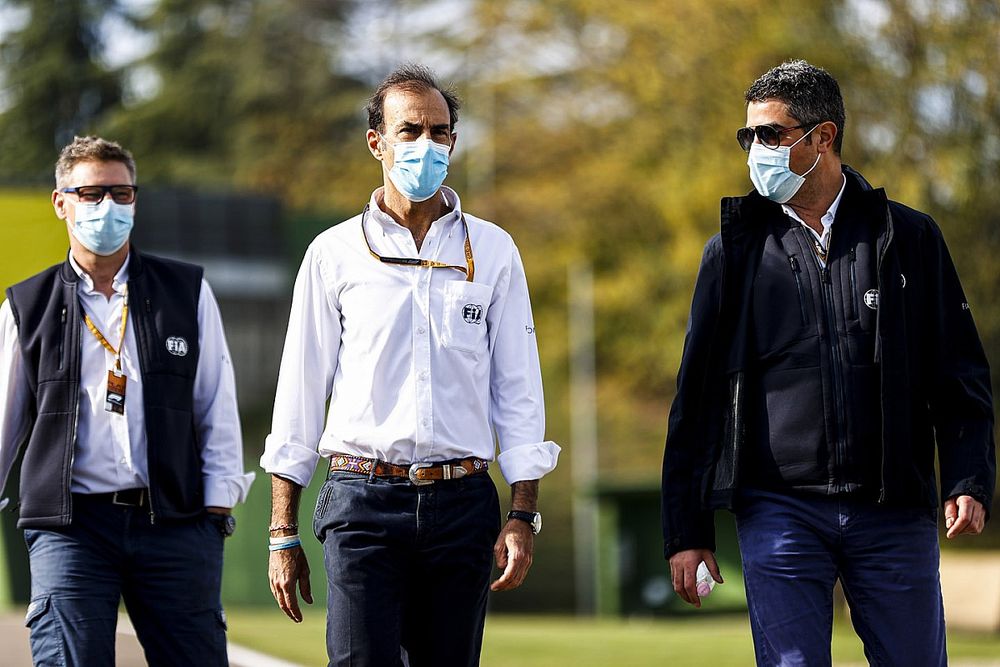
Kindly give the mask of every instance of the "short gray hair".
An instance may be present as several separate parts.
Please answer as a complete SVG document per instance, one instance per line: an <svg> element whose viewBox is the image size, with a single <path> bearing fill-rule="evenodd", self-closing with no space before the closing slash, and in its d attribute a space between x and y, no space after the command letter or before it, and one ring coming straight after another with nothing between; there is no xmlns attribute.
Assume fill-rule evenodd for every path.
<svg viewBox="0 0 1000 667"><path fill-rule="evenodd" d="M80 137L76 136L73 141L62 149L55 166L55 178L57 188L68 187L67 181L72 170L76 164L84 162L106 162L115 161L123 163L129 171L133 185L136 181L136 166L132 154L117 143L95 136Z"/></svg>
<svg viewBox="0 0 1000 667"><path fill-rule="evenodd" d="M844 104L838 83L829 72L800 59L785 62L769 70L755 81L745 93L745 103L777 100L786 104L790 115L800 123L807 125L827 121L833 121L838 131L833 146L836 153L840 155L846 119Z"/></svg>

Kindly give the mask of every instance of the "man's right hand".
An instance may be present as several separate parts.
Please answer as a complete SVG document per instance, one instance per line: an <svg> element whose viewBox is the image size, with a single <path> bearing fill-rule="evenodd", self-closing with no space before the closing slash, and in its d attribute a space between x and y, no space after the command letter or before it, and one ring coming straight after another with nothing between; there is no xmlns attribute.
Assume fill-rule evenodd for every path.
<svg viewBox="0 0 1000 667"><path fill-rule="evenodd" d="M699 564L704 560L712 576L717 583L724 583L713 552L708 549L691 549L678 552L669 558L673 588L677 595L686 602L700 608L701 600L697 593L696 575Z"/></svg>
<svg viewBox="0 0 1000 667"><path fill-rule="evenodd" d="M270 552L269 561L269 580L271 592L282 611L290 618L297 623L302 621L302 615L299 606L296 586L301 591L302 599L309 604L313 604L309 576L310 572L306 556L303 549L299 546L288 549Z"/></svg>

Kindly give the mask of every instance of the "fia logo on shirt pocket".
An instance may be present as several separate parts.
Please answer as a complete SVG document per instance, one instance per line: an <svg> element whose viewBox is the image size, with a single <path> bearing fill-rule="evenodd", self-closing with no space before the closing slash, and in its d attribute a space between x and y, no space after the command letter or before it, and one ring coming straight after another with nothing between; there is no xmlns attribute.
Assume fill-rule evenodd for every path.
<svg viewBox="0 0 1000 667"><path fill-rule="evenodd" d="M447 348L477 354L485 351L487 340L487 328L485 322L492 293L492 286L464 281L448 281L444 287L444 307L442 327L442 345Z"/></svg>

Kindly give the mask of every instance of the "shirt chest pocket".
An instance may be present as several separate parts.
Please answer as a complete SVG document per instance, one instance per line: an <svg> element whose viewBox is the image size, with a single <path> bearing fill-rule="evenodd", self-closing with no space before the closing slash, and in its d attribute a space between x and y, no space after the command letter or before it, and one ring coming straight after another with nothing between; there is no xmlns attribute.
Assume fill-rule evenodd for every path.
<svg viewBox="0 0 1000 667"><path fill-rule="evenodd" d="M446 348L476 354L486 351L488 341L487 316L493 289L488 285L464 281L450 281L445 284L443 304L443 317L441 333L442 345Z"/></svg>

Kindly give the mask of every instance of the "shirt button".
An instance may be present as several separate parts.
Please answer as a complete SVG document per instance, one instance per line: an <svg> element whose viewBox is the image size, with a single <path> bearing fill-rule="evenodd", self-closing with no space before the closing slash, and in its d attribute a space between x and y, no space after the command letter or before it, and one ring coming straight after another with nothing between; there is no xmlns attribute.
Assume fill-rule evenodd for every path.
<svg viewBox="0 0 1000 667"><path fill-rule="evenodd" d="M417 333L422 335L426 333L426 331L424 327L420 327L417 329Z"/></svg>
<svg viewBox="0 0 1000 667"><path fill-rule="evenodd" d="M419 379L422 381L426 381L428 377L428 372L424 371L419 374Z"/></svg>
<svg viewBox="0 0 1000 667"><path fill-rule="evenodd" d="M422 422L423 426L427 427L430 423L430 420L425 418Z"/></svg>

